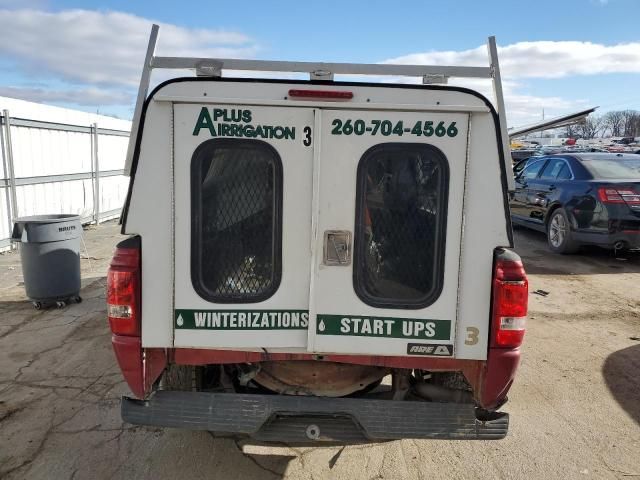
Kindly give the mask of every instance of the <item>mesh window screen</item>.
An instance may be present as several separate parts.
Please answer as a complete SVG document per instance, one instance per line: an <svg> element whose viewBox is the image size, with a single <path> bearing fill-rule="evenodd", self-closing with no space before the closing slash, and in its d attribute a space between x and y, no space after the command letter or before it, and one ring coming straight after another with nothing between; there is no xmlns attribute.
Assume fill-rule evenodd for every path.
<svg viewBox="0 0 640 480"><path fill-rule="evenodd" d="M262 301L274 294L280 283L282 170L280 158L275 150L268 143L252 140L219 139L206 142L197 149L192 162L192 203L193 221L192 244L192 281L197 292L205 299L221 303L245 303Z"/></svg>
<svg viewBox="0 0 640 480"><path fill-rule="evenodd" d="M407 308L423 308L437 300L442 287L448 184L448 163L443 154L433 146L419 144L384 144L371 148L361 159L358 170L357 215L355 249L354 287L359 297L367 304L378 307Z"/></svg>

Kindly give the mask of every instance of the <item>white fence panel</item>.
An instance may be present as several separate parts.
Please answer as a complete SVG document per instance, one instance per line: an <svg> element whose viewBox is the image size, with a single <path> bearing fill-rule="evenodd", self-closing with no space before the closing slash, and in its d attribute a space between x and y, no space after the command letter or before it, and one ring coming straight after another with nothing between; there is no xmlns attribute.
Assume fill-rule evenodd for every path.
<svg viewBox="0 0 640 480"><path fill-rule="evenodd" d="M126 197L129 183L129 177L122 175L115 176L103 177L100 180L100 206L101 214L100 221L112 218L118 217L122 206Z"/></svg>
<svg viewBox="0 0 640 480"><path fill-rule="evenodd" d="M86 219L93 219L94 204L92 190L92 180L84 180L42 183L32 185L16 186L18 205L18 212L21 217L25 216L64 213L79 215Z"/></svg>
<svg viewBox="0 0 640 480"><path fill-rule="evenodd" d="M9 211L8 204L9 206L8 190L7 186L0 188L0 251L5 250L10 244L10 239L11 233L9 217Z"/></svg>
<svg viewBox="0 0 640 480"><path fill-rule="evenodd" d="M118 170L123 169L125 161L127 147L128 145L128 137L111 135L99 134L98 139L98 146L99 166L101 171Z"/></svg>
<svg viewBox="0 0 640 480"><path fill-rule="evenodd" d="M6 109L1 117L2 167L0 182L0 251L10 246L12 219L21 216L67 213L81 215L84 223L97 222L118 217L127 194L129 179L121 173L124 167L129 131L100 129L100 125L73 125L10 117ZM11 180L11 169L13 169L15 186ZM93 145L97 140L97 150ZM15 206L12 200L15 195Z"/></svg>
<svg viewBox="0 0 640 480"><path fill-rule="evenodd" d="M47 176L91 171L91 135L87 133L73 132L16 126L11 126L11 134L15 174L17 178L22 177Z"/></svg>

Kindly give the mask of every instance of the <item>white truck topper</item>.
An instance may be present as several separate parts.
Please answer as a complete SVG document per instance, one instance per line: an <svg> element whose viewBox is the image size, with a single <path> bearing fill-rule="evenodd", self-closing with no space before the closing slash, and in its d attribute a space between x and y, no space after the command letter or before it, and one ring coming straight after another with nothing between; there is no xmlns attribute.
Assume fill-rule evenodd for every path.
<svg viewBox="0 0 640 480"><path fill-rule="evenodd" d="M132 178L122 220L124 233L142 236L142 346L152 348L210 348L254 351L394 355L424 354L482 361L488 354L493 249L513 245L506 194L513 182L495 38L488 38L489 67L353 64L159 57L153 55L158 30L154 25L147 52L133 122L126 167ZM451 77L491 78L498 112L482 95L464 88L434 85ZM421 77L426 85L411 85L333 81L335 74ZM310 73L310 81L222 77L224 70ZM164 81L147 97L151 69L161 68L195 68L198 77ZM237 228L269 246L267 254L254 244L239 253L219 239L238 244ZM402 191L422 200L410 220L388 202L402 202ZM409 272L392 282L410 285L392 299L395 285L370 280L373 274L384 277L382 270ZM399 232L412 222L422 222L434 235ZM267 212L274 225L244 225L259 212ZM400 170L385 167L388 158L413 158ZM430 279L415 279L428 268L434 271ZM238 163L238 150L255 160ZM264 162L269 185L257 173ZM412 242L424 242L426 248L418 254ZM221 252L222 260L210 260L214 252ZM382 198L392 189L395 200ZM218 239L208 246L210 232ZM400 258L403 249L413 258ZM408 172L417 177L405 183ZM268 229L269 239L258 236ZM264 277L257 271L271 269Z"/></svg>

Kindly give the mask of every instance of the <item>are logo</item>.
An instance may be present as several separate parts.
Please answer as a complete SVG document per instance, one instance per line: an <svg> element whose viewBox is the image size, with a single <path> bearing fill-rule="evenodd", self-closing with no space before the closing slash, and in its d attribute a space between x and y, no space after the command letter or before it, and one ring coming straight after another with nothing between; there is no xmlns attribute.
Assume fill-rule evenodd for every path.
<svg viewBox="0 0 640 480"><path fill-rule="evenodd" d="M453 346L446 344L429 344L407 343L407 354L410 355L441 356L453 356Z"/></svg>

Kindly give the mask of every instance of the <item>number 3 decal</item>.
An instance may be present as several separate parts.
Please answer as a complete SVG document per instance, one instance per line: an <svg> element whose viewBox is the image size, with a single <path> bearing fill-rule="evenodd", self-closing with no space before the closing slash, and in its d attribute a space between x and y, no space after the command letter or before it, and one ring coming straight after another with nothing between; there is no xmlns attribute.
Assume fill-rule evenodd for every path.
<svg viewBox="0 0 640 480"><path fill-rule="evenodd" d="M303 141L303 145L306 146L310 146L311 144L312 139L311 138L311 127L307 126L303 129L303 132L305 136L305 137Z"/></svg>
<svg viewBox="0 0 640 480"><path fill-rule="evenodd" d="M466 332L467 338L466 336L465 345L474 345L478 343L479 329L475 327L467 327Z"/></svg>

